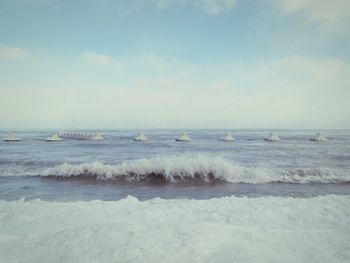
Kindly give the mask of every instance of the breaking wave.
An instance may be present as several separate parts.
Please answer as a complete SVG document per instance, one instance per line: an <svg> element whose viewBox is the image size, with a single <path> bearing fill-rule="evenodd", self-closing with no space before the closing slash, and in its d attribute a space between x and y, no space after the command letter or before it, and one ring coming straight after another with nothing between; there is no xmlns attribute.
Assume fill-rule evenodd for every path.
<svg viewBox="0 0 350 263"><path fill-rule="evenodd" d="M308 169L282 170L270 169L262 167L246 167L234 163L221 157L201 156L174 156L172 157L163 157L145 158L132 161L127 161L114 165L97 162L78 164L70 164L66 163L46 170L42 176L46 176L64 178L90 177L99 180L121 180L129 182L151 181L175 183L179 182L196 181L206 183L224 182L235 183L246 183L255 184L281 182L292 183L346 183L350 182L350 178L348 174L341 174L325 169Z"/></svg>

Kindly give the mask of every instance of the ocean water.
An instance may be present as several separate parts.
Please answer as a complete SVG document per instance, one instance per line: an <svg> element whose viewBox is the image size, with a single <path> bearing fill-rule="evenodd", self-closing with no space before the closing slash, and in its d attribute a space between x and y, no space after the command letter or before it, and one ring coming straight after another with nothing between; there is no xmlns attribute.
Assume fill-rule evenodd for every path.
<svg viewBox="0 0 350 263"><path fill-rule="evenodd" d="M276 131L283 141L271 142L263 140L271 132L267 130L233 130L234 142L219 141L225 130L188 130L191 142L175 142L174 138L181 134L181 130L145 130L148 142L135 142L131 140L139 131L124 130L120 131L102 131L105 141L65 140L58 142L45 142L51 131L28 131L15 134L23 140L19 142L0 142L0 262L316 262L350 262L350 130L322 130L328 139L325 143L309 141L318 131L308 130L282 130ZM0 132L0 138L7 136L7 132Z"/></svg>
<svg viewBox="0 0 350 263"><path fill-rule="evenodd" d="M270 142L262 140L270 133L264 130L240 130L234 131L235 142L225 142L217 140L225 133L221 130L191 130L187 132L193 140L189 142L175 142L174 138L182 132L175 130L147 130L148 142L136 142L132 140L138 131L103 131L105 141L67 140L59 142L44 142L50 132L25 132L16 134L23 139L19 142L0 142L0 200L17 200L21 198L32 199L72 201L77 200L117 200L131 195L143 200L158 197L167 199L178 198L209 199L213 197L232 196L315 196L331 194L350 194L350 130L324 131L329 141L323 142L313 142L309 140L317 132L308 130L281 131L277 132L283 140L278 142ZM4 137L7 133L1 132L0 137Z"/></svg>

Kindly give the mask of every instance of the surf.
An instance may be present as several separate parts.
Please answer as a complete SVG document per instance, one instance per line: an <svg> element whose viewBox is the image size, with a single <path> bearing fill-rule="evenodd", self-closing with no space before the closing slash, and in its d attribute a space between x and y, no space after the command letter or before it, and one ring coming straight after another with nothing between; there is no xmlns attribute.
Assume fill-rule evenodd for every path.
<svg viewBox="0 0 350 263"><path fill-rule="evenodd" d="M220 156L200 155L182 155L178 156L161 156L149 158L145 158L129 161L125 161L115 164L107 164L100 162L96 162L76 164L65 163L45 170L40 176L46 177L69 178L95 178L96 180L136 182L147 181L155 181L167 183L173 183L193 181L199 181L205 183L217 183L221 182L232 183L245 183L252 184L275 183L346 183L350 182L350 177L345 172L335 171L330 169L304 168L288 169L282 168L278 169L258 166L252 167L240 165L224 158Z"/></svg>

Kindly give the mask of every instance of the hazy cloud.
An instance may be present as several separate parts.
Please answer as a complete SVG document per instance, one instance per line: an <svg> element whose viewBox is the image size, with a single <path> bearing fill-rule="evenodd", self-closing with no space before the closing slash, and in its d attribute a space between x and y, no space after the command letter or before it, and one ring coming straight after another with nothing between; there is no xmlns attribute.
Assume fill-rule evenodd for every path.
<svg viewBox="0 0 350 263"><path fill-rule="evenodd" d="M111 56L100 54L98 54L92 51L85 51L83 54L83 58L87 61L91 63L102 65L106 65L112 62L113 58Z"/></svg>
<svg viewBox="0 0 350 263"><path fill-rule="evenodd" d="M273 0L271 1L283 11L287 13L302 13L311 20L333 22L331 21L335 21L350 17L350 0L289 0Z"/></svg>
<svg viewBox="0 0 350 263"><path fill-rule="evenodd" d="M202 10L206 13L212 15L217 15L223 12L225 12L229 11L235 6L236 2L236 0L154 0L153 2L160 8L168 8L174 5L180 5L178 4L193 6Z"/></svg>
<svg viewBox="0 0 350 263"><path fill-rule="evenodd" d="M234 6L236 4L236 0L198 0L194 2L195 6L197 6L204 10L205 12L209 14L216 15L226 11L230 11Z"/></svg>
<svg viewBox="0 0 350 263"><path fill-rule="evenodd" d="M89 71L75 72L71 68L66 70L77 78L87 78L79 86L64 82L62 86L73 86L69 89L56 87L56 83L33 87L3 88L0 100L0 116L2 128L35 126L39 128L55 127L92 128L96 127L111 128L260 128L268 127L285 128L350 128L349 104L350 92L348 85L350 81L350 63L336 59L314 59L303 56L292 56L274 60L266 60L262 63L235 62L205 65L166 59L153 55L124 61L122 72L112 66L113 71L104 70L90 77ZM103 84L109 77L108 73L112 75L112 83L121 78L130 80L123 85L117 84L112 86ZM148 75L139 74L146 70ZM65 79L63 74L60 78Z"/></svg>
<svg viewBox="0 0 350 263"><path fill-rule="evenodd" d="M22 60L26 57L27 53L26 51L25 51L21 48L16 47L0 46L0 59L20 60Z"/></svg>

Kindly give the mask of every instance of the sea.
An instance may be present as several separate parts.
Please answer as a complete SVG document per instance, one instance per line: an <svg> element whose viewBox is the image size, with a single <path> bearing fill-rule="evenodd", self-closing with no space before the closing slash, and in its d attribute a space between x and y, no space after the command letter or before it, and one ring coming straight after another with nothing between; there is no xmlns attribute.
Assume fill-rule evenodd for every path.
<svg viewBox="0 0 350 263"><path fill-rule="evenodd" d="M102 130L103 141L66 139L56 142L44 141L53 131L20 131L15 134L22 139L17 142L0 142L0 262L350 262L350 130L274 130L282 141L264 141L272 130L231 130L235 140L231 142L220 141L227 130L185 130L192 140L187 142L178 142L174 139L182 134L183 130L151 129L143 131L148 138L146 142L133 141L139 130ZM309 140L321 131L328 139L324 143ZM0 138L6 137L9 132L1 130ZM96 132L84 130L76 132Z"/></svg>
<svg viewBox="0 0 350 263"><path fill-rule="evenodd" d="M277 196L306 197L333 194L341 195L350 194L350 130L331 130L323 131L329 141L323 142L309 141L319 131L305 130L284 130L278 131L281 141L272 142L263 140L269 135L269 130L241 130L233 131L235 140L231 142L219 141L226 131L220 130L187 130L188 135L193 139L188 142L176 142L175 138L181 134L181 130L150 130L144 131L149 141L143 142L132 141L138 132L130 130L121 131L102 131L104 137L103 141L65 139L58 142L46 142L45 139L50 135L50 131L34 132L20 132L16 134L22 140L18 142L0 142L0 200L34 199L66 201L87 200L118 200L131 195L142 200L158 197L166 199L180 198L201 199L228 196ZM7 133L1 132L0 137L5 137Z"/></svg>

